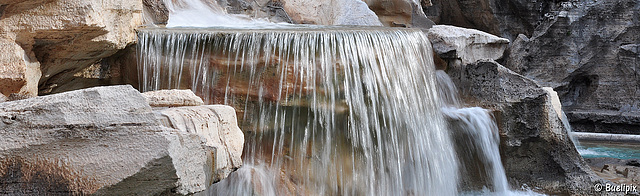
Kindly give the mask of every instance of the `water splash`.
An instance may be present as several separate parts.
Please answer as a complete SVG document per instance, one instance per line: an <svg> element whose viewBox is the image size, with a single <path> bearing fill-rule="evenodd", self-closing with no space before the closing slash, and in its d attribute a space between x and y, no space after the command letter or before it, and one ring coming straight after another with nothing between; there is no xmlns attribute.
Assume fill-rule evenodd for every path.
<svg viewBox="0 0 640 196"><path fill-rule="evenodd" d="M508 191L509 187L503 165L502 164L499 152L499 145L500 139L498 133L498 128L487 110L478 107L464 108L456 108L451 107L443 109L443 113L452 121L454 127L452 131L462 132L456 134L456 143L461 149L457 152L463 152L458 155L461 159L470 161L463 161L463 173L469 173L463 176L468 178L488 178L489 183L482 183L482 185L490 184L493 188L493 192L504 193ZM470 169L482 174L478 176L472 176ZM473 161L475 156L479 157L480 161Z"/></svg>
<svg viewBox="0 0 640 196"><path fill-rule="evenodd" d="M190 88L209 103L221 103L231 105L239 111L247 139L244 155L245 166L265 165L264 172L278 176L264 179L295 194L334 195L422 195L426 194L457 195L457 174L458 164L446 124L440 110L441 104L436 90L431 45L424 33L419 30L378 28L346 28L304 29L293 28L268 30L228 29L189 30L185 29L140 29L138 46L142 91L172 88ZM244 178L254 178L253 172L243 171Z"/></svg>
<svg viewBox="0 0 640 196"><path fill-rule="evenodd" d="M276 28L287 25L283 22L278 24L269 22L267 19L253 19L246 16L229 14L220 6L216 3L203 2L203 0L182 0L178 1L172 0L163 0L169 12L169 16L166 27L224 27L247 28L254 28L260 26Z"/></svg>

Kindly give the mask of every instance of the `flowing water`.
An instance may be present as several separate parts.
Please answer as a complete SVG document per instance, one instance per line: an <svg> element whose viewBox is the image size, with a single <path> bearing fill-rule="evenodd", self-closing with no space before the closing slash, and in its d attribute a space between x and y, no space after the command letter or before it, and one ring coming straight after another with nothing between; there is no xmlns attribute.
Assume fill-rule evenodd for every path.
<svg viewBox="0 0 640 196"><path fill-rule="evenodd" d="M258 26L265 28L276 28L282 26L287 26L287 24L275 23L270 22L266 19L256 19L241 15L228 14L224 8L215 1L193 0L165 0L164 4L169 12L170 16L165 27L223 27L246 28L254 28Z"/></svg>
<svg viewBox="0 0 640 196"><path fill-rule="evenodd" d="M489 111L481 108L462 108L455 86L446 73L434 70L431 45L423 31L410 29L333 27L277 24L229 15L219 6L204 3L200 0L165 1L170 14L167 27L218 27L214 28L150 28L140 30L138 46L140 89L144 91L180 88L189 88L210 104L227 104L236 108L245 136L244 166L224 180L211 186L205 193L211 195L505 195L536 195L532 192L515 192L510 190L500 159L498 130Z"/></svg>
<svg viewBox="0 0 640 196"><path fill-rule="evenodd" d="M457 193L458 163L437 94L430 42L422 31L406 29L377 29L345 28L301 29L293 28L264 30L217 29L145 29L139 32L139 60L143 91L172 88L191 88L207 102L233 105L238 111L247 140L244 154L245 168L228 181L254 180L263 182L248 187L218 187L213 188L219 193L236 190L243 194L258 193L332 195L422 195L426 194L453 195ZM265 181L279 188L264 190Z"/></svg>

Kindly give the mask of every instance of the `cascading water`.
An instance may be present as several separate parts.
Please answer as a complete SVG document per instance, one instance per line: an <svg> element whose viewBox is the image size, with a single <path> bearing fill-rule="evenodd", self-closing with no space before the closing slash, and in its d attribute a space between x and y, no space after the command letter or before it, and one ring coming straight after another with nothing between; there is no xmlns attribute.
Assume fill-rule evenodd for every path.
<svg viewBox="0 0 640 196"><path fill-rule="evenodd" d="M466 195L542 195L529 190L523 191L514 191L510 189L501 159L499 151L499 145L500 141L498 128L489 110L478 107L472 107L464 108L461 103L456 86L451 79L444 71L438 70L436 73L438 94L442 99L443 106L442 111L444 115L449 122L449 129L452 134L460 166L459 170L462 190L461 194Z"/></svg>
<svg viewBox="0 0 640 196"><path fill-rule="evenodd" d="M238 110L247 142L244 153L245 167L224 181L217 184L210 191L217 193L253 194L372 195L454 195L458 193L458 163L436 89L431 47L426 35L419 30L380 28L325 28L252 30L246 29L144 29L139 31L139 57L142 91L172 88L190 88L210 103L221 103L231 105ZM278 188L264 190L264 184L272 184Z"/></svg>
<svg viewBox="0 0 640 196"><path fill-rule="evenodd" d="M498 128L490 115L488 110L477 107L463 108L459 99L457 89L454 83L445 72L440 70L436 72L438 92L439 96L443 98L444 106L442 110L443 114L449 119L449 127L453 134L456 145L458 157L461 161L461 170L463 181L463 186L472 187L474 183L484 186L491 184L494 192L505 194L508 192L509 188L505 172L501 162L499 151L499 143Z"/></svg>
<svg viewBox="0 0 640 196"><path fill-rule="evenodd" d="M169 12L170 16L165 27L210 27L214 26L221 27L232 27L239 28L243 27L248 28L259 26L266 28L271 28L285 25L287 24L280 24L272 23L265 19L257 19L249 18L243 15L235 15L227 14L225 9L216 3L209 2L201 0L182 0L178 1L172 0L165 0L164 4ZM147 21L151 21L148 18Z"/></svg>

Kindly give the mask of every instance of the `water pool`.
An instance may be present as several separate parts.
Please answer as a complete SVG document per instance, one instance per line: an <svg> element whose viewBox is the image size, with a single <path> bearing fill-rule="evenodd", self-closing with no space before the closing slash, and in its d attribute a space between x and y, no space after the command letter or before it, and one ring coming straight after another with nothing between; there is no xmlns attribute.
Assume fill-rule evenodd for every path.
<svg viewBox="0 0 640 196"><path fill-rule="evenodd" d="M589 158L606 157L624 159L640 159L640 143L621 143L617 142L595 141L580 141L580 145L578 147L578 152L585 158Z"/></svg>

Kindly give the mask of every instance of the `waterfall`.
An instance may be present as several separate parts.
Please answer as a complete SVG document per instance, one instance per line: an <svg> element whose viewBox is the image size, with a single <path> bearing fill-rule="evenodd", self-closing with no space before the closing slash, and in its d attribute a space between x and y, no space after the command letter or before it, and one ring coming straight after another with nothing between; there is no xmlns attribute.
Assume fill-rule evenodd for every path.
<svg viewBox="0 0 640 196"><path fill-rule="evenodd" d="M236 27L234 28L264 26L262 27L281 26L286 24L274 24L265 19L253 19L243 15L236 15L228 14L224 8L216 3L204 2L204 0L182 0L178 1L172 0L163 0L169 12L169 17L166 27Z"/></svg>
<svg viewBox="0 0 640 196"><path fill-rule="evenodd" d="M458 96L458 92L452 80L444 71L436 70L438 95L443 98L443 107L442 111L449 121L449 128L453 133L457 151L458 158L462 160L460 166L461 177L463 181L462 185L469 189L470 187L479 188L484 187L474 187L474 183L481 186L493 185L492 191L499 193L507 193L509 188L506 176L501 160L499 150L499 145L500 139L498 133L498 128L490 114L489 110L477 107L463 108Z"/></svg>
<svg viewBox="0 0 640 196"><path fill-rule="evenodd" d="M442 105L436 87L431 45L425 34L419 30L407 29L330 27L314 28L307 27L279 29L143 29L139 31L138 56L142 91L175 88L190 88L207 102L230 105L237 109L247 141L243 157L246 169L217 184L212 191L244 190L238 194L259 194L348 195L454 195L458 193L458 161L446 122L441 110ZM265 183L277 186L273 191L261 188ZM247 186L247 180L256 182Z"/></svg>

